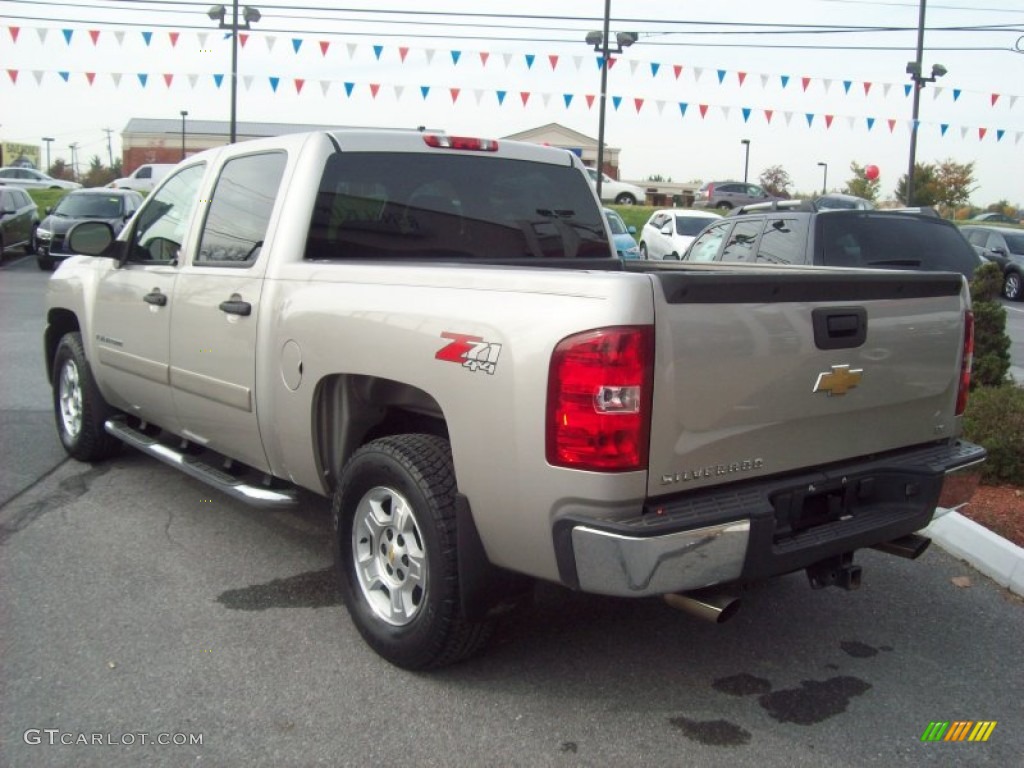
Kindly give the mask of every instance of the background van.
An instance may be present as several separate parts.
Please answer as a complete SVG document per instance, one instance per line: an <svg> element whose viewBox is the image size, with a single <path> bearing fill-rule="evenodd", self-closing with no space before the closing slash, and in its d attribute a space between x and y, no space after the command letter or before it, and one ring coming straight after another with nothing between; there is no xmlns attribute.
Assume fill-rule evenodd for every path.
<svg viewBox="0 0 1024 768"><path fill-rule="evenodd" d="M117 179L107 185L113 188L130 189L142 192L150 192L175 165L171 164L145 164L140 166L127 177Z"/></svg>

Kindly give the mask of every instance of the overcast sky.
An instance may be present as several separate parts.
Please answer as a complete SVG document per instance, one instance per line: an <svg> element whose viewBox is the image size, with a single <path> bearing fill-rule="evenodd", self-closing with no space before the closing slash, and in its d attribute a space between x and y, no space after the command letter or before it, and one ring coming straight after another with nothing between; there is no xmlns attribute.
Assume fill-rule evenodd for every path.
<svg viewBox="0 0 1024 768"><path fill-rule="evenodd" d="M800 192L822 188L826 162L830 190L850 178L850 162L880 167L883 194L890 197L908 165L911 117L906 66L916 55L919 0L731 0L727 4L665 0L612 0L611 31L640 34L609 71L606 142L619 149L622 177L639 180L655 173L679 181L743 178L744 139L750 139L749 177L754 181L767 166L782 165ZM493 3L436 0L428 6L411 0L337 3L307 0L300 4L254 4L263 12L239 53L239 120L407 127L426 125L464 134L500 136L555 122L597 138L600 84L597 54L583 40L588 30L601 29L605 0ZM131 117L181 119L228 119L231 43L206 14L209 3L100 0L0 0L0 140L39 144L42 136L53 136L52 158L69 158L68 144L78 142L80 164L97 154L107 161L107 127L119 157L121 132ZM978 187L971 200L982 206L1000 199L1024 203L1024 0L932 0L927 6L923 73L941 63L949 72L922 91L917 161L974 162Z"/></svg>

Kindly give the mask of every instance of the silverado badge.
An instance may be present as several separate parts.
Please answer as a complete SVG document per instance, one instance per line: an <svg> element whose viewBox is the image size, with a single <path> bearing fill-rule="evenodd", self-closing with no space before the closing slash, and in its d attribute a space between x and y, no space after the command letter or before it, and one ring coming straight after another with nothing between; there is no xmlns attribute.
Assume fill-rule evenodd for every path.
<svg viewBox="0 0 1024 768"><path fill-rule="evenodd" d="M825 392L831 397L844 395L851 389L858 386L862 377L863 369L850 369L850 365L833 365L830 372L819 373L813 389L814 393Z"/></svg>

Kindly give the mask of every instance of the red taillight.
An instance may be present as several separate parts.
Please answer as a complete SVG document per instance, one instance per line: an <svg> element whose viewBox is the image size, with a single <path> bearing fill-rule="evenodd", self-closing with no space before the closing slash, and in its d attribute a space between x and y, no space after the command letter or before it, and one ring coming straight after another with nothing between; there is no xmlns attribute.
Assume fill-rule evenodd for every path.
<svg viewBox="0 0 1024 768"><path fill-rule="evenodd" d="M449 136L441 134L424 134L423 138L427 145L435 148L495 152L499 149L497 140L460 136Z"/></svg>
<svg viewBox="0 0 1024 768"><path fill-rule="evenodd" d="M647 469L653 373L653 328L649 326L600 328L568 337L556 346L550 363L548 389L546 454L549 464L571 468L598 471L625 471Z"/></svg>
<svg viewBox="0 0 1024 768"><path fill-rule="evenodd" d="M958 394L955 414L958 416L963 414L967 405L969 393L974 347L974 320L972 312L966 311L964 317L964 334Z"/></svg>

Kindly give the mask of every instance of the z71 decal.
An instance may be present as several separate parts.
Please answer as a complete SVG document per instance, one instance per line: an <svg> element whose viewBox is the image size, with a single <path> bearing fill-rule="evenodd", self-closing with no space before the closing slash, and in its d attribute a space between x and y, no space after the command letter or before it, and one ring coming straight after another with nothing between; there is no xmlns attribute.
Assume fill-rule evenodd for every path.
<svg viewBox="0 0 1024 768"><path fill-rule="evenodd" d="M501 349L501 344L486 342L480 337L464 334L442 332L441 337L453 340L436 352L435 359L443 361L457 363L474 372L480 370L492 375L494 374Z"/></svg>

